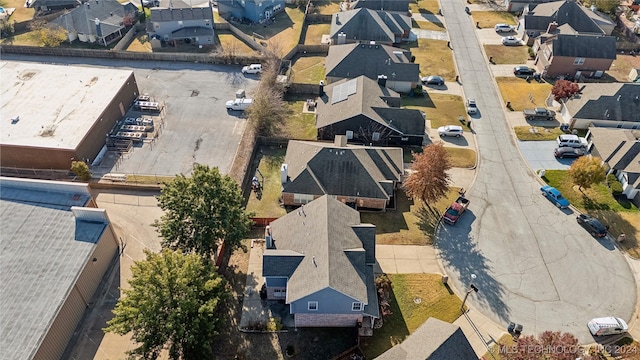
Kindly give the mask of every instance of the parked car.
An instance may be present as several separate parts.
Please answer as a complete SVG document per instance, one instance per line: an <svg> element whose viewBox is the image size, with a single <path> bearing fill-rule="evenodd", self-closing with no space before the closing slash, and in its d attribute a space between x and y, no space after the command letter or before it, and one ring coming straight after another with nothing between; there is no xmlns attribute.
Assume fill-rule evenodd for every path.
<svg viewBox="0 0 640 360"><path fill-rule="evenodd" d="M528 67L529 66L518 66L514 67L514 75L518 76L519 75L533 76L536 72L536 70Z"/></svg>
<svg viewBox="0 0 640 360"><path fill-rule="evenodd" d="M439 127L437 131L438 131L439 136L451 136L460 137L463 133L463 129L461 126L453 125L447 125L445 126Z"/></svg>
<svg viewBox="0 0 640 360"><path fill-rule="evenodd" d="M445 81L444 80L441 76L429 76L427 77L423 77L421 80L423 84L428 85L444 85Z"/></svg>
<svg viewBox="0 0 640 360"><path fill-rule="evenodd" d="M478 111L476 100L472 98L468 98L466 102L467 113L470 114L476 114Z"/></svg>
<svg viewBox="0 0 640 360"><path fill-rule="evenodd" d="M262 68L261 64L250 64L252 65L244 66L241 70L243 74L257 74L261 73L262 69Z"/></svg>
<svg viewBox="0 0 640 360"><path fill-rule="evenodd" d="M555 149L554 150L554 156L557 158L577 158L584 155L584 150L580 148L566 147L559 147Z"/></svg>
<svg viewBox="0 0 640 360"><path fill-rule="evenodd" d="M556 188L546 185L540 188L543 195L553 203L559 208L567 208L570 204L568 200L562 196L562 195Z"/></svg>
<svg viewBox="0 0 640 360"><path fill-rule="evenodd" d="M591 320L587 324L591 334L595 336L615 335L620 334L626 333L628 330L628 325L623 319L615 317L605 317L603 318L595 318Z"/></svg>
<svg viewBox="0 0 640 360"><path fill-rule="evenodd" d="M226 107L228 111L234 110L239 111L243 111L247 109L253 102L253 100L248 98L235 98L237 99L227 101L226 103Z"/></svg>
<svg viewBox="0 0 640 360"><path fill-rule="evenodd" d="M521 46L522 44L521 40L517 38L514 36L507 36L502 39L502 44L508 46Z"/></svg>
<svg viewBox="0 0 640 360"><path fill-rule="evenodd" d="M567 147L582 148L586 148L588 144L587 140L583 137L580 137L576 135L570 134L564 134L557 137L556 142L557 140L558 147Z"/></svg>
<svg viewBox="0 0 640 360"><path fill-rule="evenodd" d="M591 216L585 214L581 214L576 217L577 222L584 228L594 237L599 237L601 238L607 236L607 228L597 219Z"/></svg>
<svg viewBox="0 0 640 360"><path fill-rule="evenodd" d="M541 107L537 107L533 109L524 109L523 111L526 121L543 120L554 120L556 115L555 111L551 110Z"/></svg>
<svg viewBox="0 0 640 360"><path fill-rule="evenodd" d="M496 24L494 28L496 32L500 33L507 32L512 32L515 30L514 26L508 25L509 24L499 23L501 24Z"/></svg>

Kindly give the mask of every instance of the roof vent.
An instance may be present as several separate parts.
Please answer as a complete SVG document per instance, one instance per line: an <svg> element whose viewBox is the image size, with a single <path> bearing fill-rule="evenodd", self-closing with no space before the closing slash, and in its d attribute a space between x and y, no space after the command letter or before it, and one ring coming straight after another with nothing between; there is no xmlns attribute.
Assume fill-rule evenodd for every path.
<svg viewBox="0 0 640 360"><path fill-rule="evenodd" d="M11 119L11 124L15 124L19 122L20 118L20 116L16 116L12 118ZM637 97L636 98L637 100Z"/></svg>

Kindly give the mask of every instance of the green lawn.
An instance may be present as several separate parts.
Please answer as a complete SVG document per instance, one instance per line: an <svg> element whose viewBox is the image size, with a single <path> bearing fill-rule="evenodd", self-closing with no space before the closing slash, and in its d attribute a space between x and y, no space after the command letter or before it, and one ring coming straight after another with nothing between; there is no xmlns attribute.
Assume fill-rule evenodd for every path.
<svg viewBox="0 0 640 360"><path fill-rule="evenodd" d="M524 79L513 77L495 77L504 102L510 102L511 106L514 111L522 111L525 109L540 106L544 107L546 98L548 97L551 91L552 85L545 83L539 83L535 81L528 82ZM533 100L532 102L529 96L531 96Z"/></svg>
<svg viewBox="0 0 640 360"><path fill-rule="evenodd" d="M640 248L638 242L640 235L640 212L637 207L627 201L617 201L611 194L606 184L597 184L588 189L582 189L582 192L573 184L568 175L567 171L559 170L546 170L543 180L560 191L570 202L574 206L582 212L588 213L598 218L606 225L610 226L609 233L616 238L619 234L624 233L626 237L625 241L621 244L630 254L636 257L640 257Z"/></svg>
<svg viewBox="0 0 640 360"><path fill-rule="evenodd" d="M415 62L420 64L420 72L422 76L431 75L439 75L450 81L454 81L456 74L451 50L447 45L447 41L427 39L419 39L416 41L403 44L399 47L410 50L415 58Z"/></svg>
<svg viewBox="0 0 640 360"><path fill-rule="evenodd" d="M493 28L496 24L501 23L505 23L509 25L516 25L514 15L508 12L492 11L474 11L472 14L472 18L474 23L479 23L480 28Z"/></svg>
<svg viewBox="0 0 640 360"><path fill-rule="evenodd" d="M307 98L289 96L284 99L288 102L291 111L291 115L287 121L285 128L285 136L290 139L307 140L316 140L317 136L317 131L315 127L315 114L311 113L303 113L302 111Z"/></svg>
<svg viewBox="0 0 640 360"><path fill-rule="evenodd" d="M446 31L446 30L443 24L439 22L423 21L418 21L412 20L412 26L413 28L417 28L425 30L439 31L443 32Z"/></svg>
<svg viewBox="0 0 640 360"><path fill-rule="evenodd" d="M325 67L324 69L325 60L325 56L306 56L300 57L296 56L293 63L293 69L294 79L296 83L300 83L317 84L325 78Z"/></svg>
<svg viewBox="0 0 640 360"><path fill-rule="evenodd" d="M287 149L275 147L267 147L261 146L255 160L260 162L258 168L264 178L262 196L259 200L254 192L250 194L246 208L247 212L252 213L257 217L279 217L286 214L285 208L279 206L278 200L281 193L280 170Z"/></svg>
<svg viewBox="0 0 640 360"><path fill-rule="evenodd" d="M361 213L361 221L364 223L371 223L376 225L376 244L401 245L424 245L431 244L434 230L441 213L445 210L458 195L459 188L451 187L448 196L440 200L433 205L435 213L425 208L419 200L412 200L408 199L403 190L398 190L396 194L396 209L383 212L365 212Z"/></svg>
<svg viewBox="0 0 640 360"><path fill-rule="evenodd" d="M321 45L322 35L326 35L330 34L330 30L331 24L308 24L307 27L304 42L305 45Z"/></svg>
<svg viewBox="0 0 640 360"><path fill-rule="evenodd" d="M560 135L565 134L557 127L549 127L527 126L515 126L514 131L518 139L522 141L551 141L556 139Z"/></svg>
<svg viewBox="0 0 640 360"><path fill-rule="evenodd" d="M529 56L528 51L529 48L526 46L515 46L493 45L484 45L485 50L487 58L492 57L495 64L520 64L524 63L528 60Z"/></svg>
<svg viewBox="0 0 640 360"><path fill-rule="evenodd" d="M417 109L422 111L426 114L426 118L431 121L431 128L437 128L446 125L460 125L458 117L466 114L463 100L460 96L445 94L428 94L422 97L402 97L402 106L413 109Z"/></svg>
<svg viewBox="0 0 640 360"><path fill-rule="evenodd" d="M392 314L384 318L383 327L375 330L373 337L362 337L360 345L367 359L373 359L392 347L403 341L407 336L413 332L429 318L433 317L450 323L456 320L461 314L461 300L447 289L442 283L442 277L438 274L390 274L389 277L392 283L392 292L390 296L390 302ZM417 304L416 299L421 299Z"/></svg>

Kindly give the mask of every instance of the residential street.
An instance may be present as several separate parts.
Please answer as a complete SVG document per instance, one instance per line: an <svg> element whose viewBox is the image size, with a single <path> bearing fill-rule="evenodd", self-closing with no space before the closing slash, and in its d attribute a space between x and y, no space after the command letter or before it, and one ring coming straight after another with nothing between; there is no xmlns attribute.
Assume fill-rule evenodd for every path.
<svg viewBox="0 0 640 360"><path fill-rule="evenodd" d="M539 193L541 183L522 157L503 111L503 103L497 90L470 17L464 10L466 4L461 0L441 2L455 58L466 98L476 98L480 112L473 125L477 138L479 159L477 179L467 194L471 202L468 212L456 226L439 227L437 246L446 271L459 293L465 294L473 273L478 277L473 281L480 291L470 295L468 301L471 306L505 328L510 321L523 324L525 334L536 334L546 330L559 330L575 334L582 344L594 342L585 325L592 317L615 316L631 319L636 301L636 283L624 256L609 239L597 240L588 235L575 221L576 213L571 210L560 211Z"/></svg>

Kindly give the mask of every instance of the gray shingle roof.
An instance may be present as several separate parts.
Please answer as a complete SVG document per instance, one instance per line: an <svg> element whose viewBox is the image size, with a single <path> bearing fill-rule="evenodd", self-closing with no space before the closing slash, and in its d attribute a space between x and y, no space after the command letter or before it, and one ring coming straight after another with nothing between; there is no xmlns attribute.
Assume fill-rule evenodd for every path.
<svg viewBox="0 0 640 360"><path fill-rule="evenodd" d="M326 77L354 78L363 75L371 79L377 79L377 75L385 75L390 79L394 73L396 81L402 81L417 82L419 77L419 64L411 63L411 52L402 49L380 44L354 44L333 45L329 47L329 51L325 61Z"/></svg>
<svg viewBox="0 0 640 360"><path fill-rule="evenodd" d="M385 199L389 199L393 194L393 182L400 182L403 169L403 157L401 148L377 147L370 147L351 145L344 147L338 147L331 143L291 140L288 145L285 159L291 181L284 185L282 192L320 195L324 194Z"/></svg>
<svg viewBox="0 0 640 360"><path fill-rule="evenodd" d="M375 10L393 11L402 12L408 12L409 8L409 0L358 0L351 3L351 9L365 8Z"/></svg>
<svg viewBox="0 0 640 360"><path fill-rule="evenodd" d="M34 0L29 3L29 7L33 8L45 6L49 8L67 8L74 7L81 4L79 0Z"/></svg>
<svg viewBox="0 0 640 360"><path fill-rule="evenodd" d="M525 30L531 30L546 31L550 23L554 21L559 25L568 24L580 33L605 34L598 24L600 22L605 22L605 19L597 18L598 21L589 14L590 10L580 5L574 1L557 1L546 3L530 5L530 12L525 15Z"/></svg>
<svg viewBox="0 0 640 360"><path fill-rule="evenodd" d="M171 22L176 21L199 20L211 20L213 25L213 14L210 7L168 8L151 8L151 22Z"/></svg>
<svg viewBox="0 0 640 360"><path fill-rule="evenodd" d="M0 182L0 230L2 234L0 241L0 298L2 317L2 324L0 331L0 344L3 359L31 359L39 347L51 324L75 283L77 278L92 254L97 242L108 224L88 222L77 220L70 210L71 206L83 206L91 199L87 191L83 192L47 190L46 185L41 188L25 187L8 184L3 178Z"/></svg>
<svg viewBox="0 0 640 360"><path fill-rule="evenodd" d="M357 211L328 196L324 196L313 201L296 211L289 213L270 224L271 233L275 242L276 249L266 249L263 256L263 276L281 276L282 271L277 269L277 259L282 258L281 252L302 254L304 256L290 275L287 284L287 295L286 302L290 303L327 288L332 289L365 304L365 313L379 318L378 305L373 274L373 264L366 264L363 241L357 236L367 232L356 232L353 227L360 225L360 215ZM373 232L374 239L364 239L371 244L375 244L375 232Z"/></svg>
<svg viewBox="0 0 640 360"><path fill-rule="evenodd" d="M430 318L422 325L402 343L392 348L375 359L379 360L477 360L478 357L459 326L455 325L434 318Z"/></svg>
<svg viewBox="0 0 640 360"><path fill-rule="evenodd" d="M172 32L172 37L175 39L183 38L187 38L195 36L213 36L214 32L213 29L204 27L185 27Z"/></svg>
<svg viewBox="0 0 640 360"><path fill-rule="evenodd" d="M363 76L356 78L357 82L356 93L348 96L346 100L331 104L331 98L334 88L348 81L343 80L327 85L324 89L326 96L321 97L318 103L316 128L321 128L344 121L358 115L363 114L373 121L390 129L394 132L407 135L424 135L425 121L419 110L391 108L383 98L387 97L400 98L399 94L394 91L379 85L376 81Z"/></svg>
<svg viewBox="0 0 640 360"><path fill-rule="evenodd" d="M595 148L603 161L607 163L612 169L624 171L636 175L632 178L628 179L634 188L640 188L640 156L640 131L636 130L609 128L590 127L589 131L593 134L590 139L593 143Z"/></svg>
<svg viewBox="0 0 640 360"><path fill-rule="evenodd" d="M552 40L553 56L579 57L586 58L611 59L616 60L616 38L611 36L576 35L562 34L558 34L556 38Z"/></svg>
<svg viewBox="0 0 640 360"><path fill-rule="evenodd" d="M124 28L123 21L124 17L129 14L133 15L136 11L135 6L129 3L125 5L121 4L115 0L91 0L50 22L59 25L68 31L81 34L97 36L95 18L99 19L103 37Z"/></svg>
<svg viewBox="0 0 640 360"><path fill-rule="evenodd" d="M345 33L348 40L360 40L394 43L396 35L401 35L406 31L411 30L411 19L405 15L383 11L378 11L361 8L362 9L351 10L335 13L332 18L330 37L337 40L338 33Z"/></svg>
<svg viewBox="0 0 640 360"><path fill-rule="evenodd" d="M582 85L582 91L564 103L572 118L583 119L592 119L618 121L629 121L640 122L640 84L628 83L591 83Z"/></svg>

